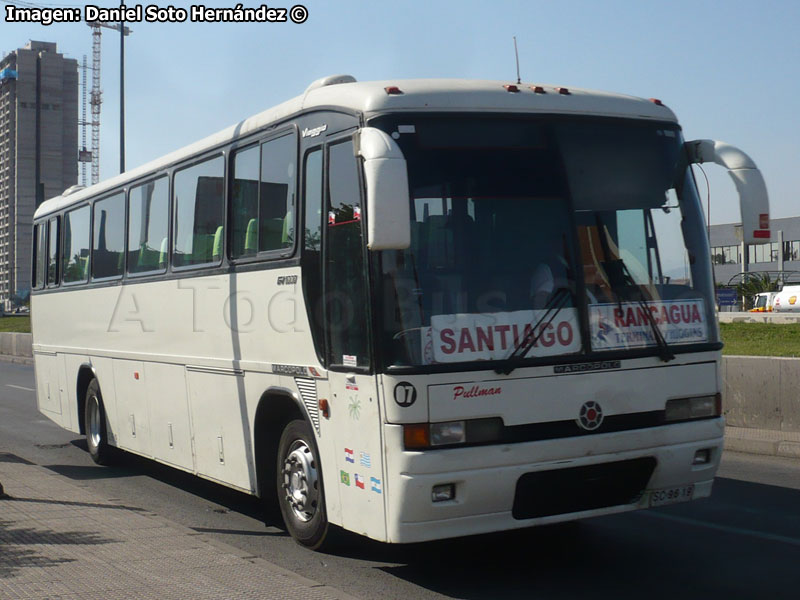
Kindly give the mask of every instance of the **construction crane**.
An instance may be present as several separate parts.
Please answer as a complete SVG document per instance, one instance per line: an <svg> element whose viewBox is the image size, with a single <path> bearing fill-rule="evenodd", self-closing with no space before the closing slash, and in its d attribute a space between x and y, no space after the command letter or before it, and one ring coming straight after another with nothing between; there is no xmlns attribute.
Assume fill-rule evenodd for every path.
<svg viewBox="0 0 800 600"><path fill-rule="evenodd" d="M87 173L86 164L92 162L92 153L87 149L86 140L86 129L91 123L87 121L87 117L86 113L87 107L87 101L86 97L88 88L87 75L88 66L87 61L87 56L83 55L82 65L81 88L81 119L79 123L81 131L81 145L79 151L79 158L81 179L80 184L85 187L87 184Z"/></svg>
<svg viewBox="0 0 800 600"><path fill-rule="evenodd" d="M102 91L100 87L101 45L101 28L107 28L118 32L122 31L122 36L129 36L133 31L119 22L87 21L87 25L92 28L93 41L92 46L92 86L90 94L91 118L91 155L87 152L85 144L85 134L82 134L82 146L79 152L79 162L81 162L82 184L85 184L85 170L82 163L88 162L91 156L91 184L99 183L100 133L100 116L102 100ZM43 4L27 1L0 0L6 4L37 8L45 8ZM86 125L86 111L82 108L82 118L79 123L84 129ZM86 83L86 61L84 56L83 70L84 82L84 95ZM85 95L82 99L82 105L85 109Z"/></svg>
<svg viewBox="0 0 800 600"><path fill-rule="evenodd" d="M96 21L87 21L87 25L92 28L93 41L92 46L92 87L90 95L91 115L91 151L92 155L91 184L99 183L100 134L100 118L102 99L102 91L100 87L101 59L101 28L107 28L118 32L122 30L124 36L130 35L131 31L128 27L124 27L122 23L115 23Z"/></svg>

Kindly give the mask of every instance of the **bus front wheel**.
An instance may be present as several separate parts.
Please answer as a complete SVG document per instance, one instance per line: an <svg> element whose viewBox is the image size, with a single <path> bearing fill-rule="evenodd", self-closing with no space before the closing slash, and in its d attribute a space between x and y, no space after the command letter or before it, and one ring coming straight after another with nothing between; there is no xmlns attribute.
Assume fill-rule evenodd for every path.
<svg viewBox="0 0 800 600"><path fill-rule="evenodd" d="M99 384L96 378L88 384L85 400L84 425L88 449L91 457L95 463L102 465L112 464L113 460L112 454L113 448L108 444L107 425L106 415Z"/></svg>
<svg viewBox="0 0 800 600"><path fill-rule="evenodd" d="M283 431L279 444L277 471L277 490L280 508L284 522L289 532L298 543L311 549L319 549L325 541L329 526L326 514L324 496L318 452L311 428L306 420L293 420L287 424Z"/></svg>

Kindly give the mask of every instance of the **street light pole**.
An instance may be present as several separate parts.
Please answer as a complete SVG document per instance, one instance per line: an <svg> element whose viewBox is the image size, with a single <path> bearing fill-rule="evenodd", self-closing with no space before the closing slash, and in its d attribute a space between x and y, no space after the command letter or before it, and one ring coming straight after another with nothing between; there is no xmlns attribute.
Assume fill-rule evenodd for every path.
<svg viewBox="0 0 800 600"><path fill-rule="evenodd" d="M120 22L120 173L125 173L125 131L124 108L124 47L125 29L124 20Z"/></svg>

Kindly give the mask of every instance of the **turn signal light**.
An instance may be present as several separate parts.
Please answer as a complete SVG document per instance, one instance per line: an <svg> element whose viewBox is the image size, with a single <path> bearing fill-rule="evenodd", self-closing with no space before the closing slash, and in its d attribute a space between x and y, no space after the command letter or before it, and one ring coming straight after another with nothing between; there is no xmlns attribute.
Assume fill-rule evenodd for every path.
<svg viewBox="0 0 800 600"><path fill-rule="evenodd" d="M330 417L330 407L329 403L327 399L319 399L318 405L321 413L324 418L329 419Z"/></svg>
<svg viewBox="0 0 800 600"><path fill-rule="evenodd" d="M421 424L416 424L404 425L404 445L406 449L422 449L430 447L430 440L429 423L423 423Z"/></svg>

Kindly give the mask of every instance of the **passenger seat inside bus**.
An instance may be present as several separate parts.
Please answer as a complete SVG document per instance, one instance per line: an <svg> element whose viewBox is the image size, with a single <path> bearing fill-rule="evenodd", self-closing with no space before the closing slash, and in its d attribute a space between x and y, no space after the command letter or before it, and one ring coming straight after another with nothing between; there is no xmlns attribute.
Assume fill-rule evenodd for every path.
<svg viewBox="0 0 800 600"><path fill-rule="evenodd" d="M248 221L245 236L244 249L243 254L246 256L257 254L258 250L258 239L257 220L253 218Z"/></svg>
<svg viewBox="0 0 800 600"><path fill-rule="evenodd" d="M223 226L219 225L213 237L212 258L214 262L221 260L223 253L223 244L224 240L223 231Z"/></svg>
<svg viewBox="0 0 800 600"><path fill-rule="evenodd" d="M161 242L158 261L158 266L160 269L164 269L167 267L168 259L168 238L164 237Z"/></svg>

